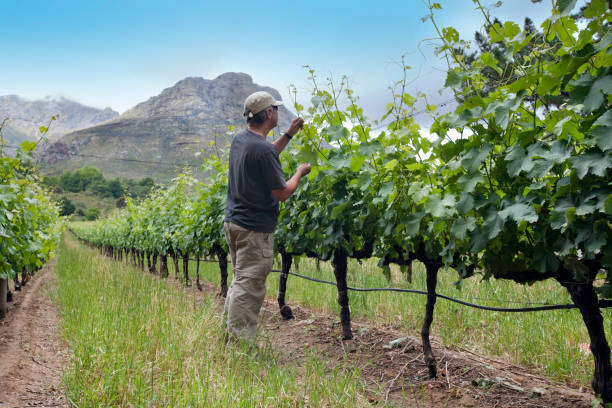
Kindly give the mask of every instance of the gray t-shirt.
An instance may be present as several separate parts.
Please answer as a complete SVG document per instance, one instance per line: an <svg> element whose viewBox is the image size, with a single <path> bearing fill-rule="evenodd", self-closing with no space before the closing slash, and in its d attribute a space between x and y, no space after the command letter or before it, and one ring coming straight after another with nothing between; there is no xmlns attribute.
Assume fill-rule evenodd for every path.
<svg viewBox="0 0 612 408"><path fill-rule="evenodd" d="M271 194L271 190L281 189L286 186L278 153L273 145L261 136L252 132L247 129L239 132L235 135L230 148L229 163L228 189L225 221L231 222L249 230L260 232L274 232L279 212L279 203Z"/></svg>

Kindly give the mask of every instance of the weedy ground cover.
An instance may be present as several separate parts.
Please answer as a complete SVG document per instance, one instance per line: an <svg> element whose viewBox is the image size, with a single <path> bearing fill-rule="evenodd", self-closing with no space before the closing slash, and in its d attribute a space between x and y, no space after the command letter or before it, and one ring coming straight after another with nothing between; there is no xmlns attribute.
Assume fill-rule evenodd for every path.
<svg viewBox="0 0 612 408"><path fill-rule="evenodd" d="M436 303L432 334L446 346L466 348L476 353L502 359L511 363L534 368L549 378L587 386L591 380L593 367L592 356L588 348L589 338L580 314L576 309L523 313L509 313L478 310L440 299ZM472 303L509 308L536 306L543 304L572 304L571 300L565 289L552 280L540 282L530 285L519 285L510 281L493 279L481 282L479 277L467 279L457 285L458 275L453 271L442 271L439 275L437 292ZM418 336L424 314L426 298L418 295L388 292L353 292L349 293L352 318L369 319L396 326L410 335ZM392 266L390 280L385 277L376 260L372 259L360 264L352 259L349 265L348 285L355 287L393 287L426 290L425 271L422 264L414 262L413 282L409 283L399 269ZM289 305L297 304L334 313L338 312L336 287L307 281L290 275L288 280L287 299ZM313 259L302 259L299 263L299 273L320 279L334 281L333 269L329 263L321 262L319 268ZM200 278L219 284L219 272L216 264L201 262ZM274 298L278 290L279 274L272 272L267 282L267 295ZM607 339L612 338L612 311L603 309ZM189 267L191 275L195 270L195 263Z"/></svg>
<svg viewBox="0 0 612 408"><path fill-rule="evenodd" d="M68 398L75 406L86 407L113 406L193 407L212 406L252 407L309 406L364 406L363 391L358 370L350 367L330 373L323 362L315 356L308 357L303 367L281 366L275 357L275 351L264 343L251 353L241 346L225 346L222 335L220 310L213 296L190 296L190 292L122 263L114 262L79 244L67 234L60 245L56 267L59 283L55 299L60 306L63 323L63 335L74 354L64 376Z"/></svg>

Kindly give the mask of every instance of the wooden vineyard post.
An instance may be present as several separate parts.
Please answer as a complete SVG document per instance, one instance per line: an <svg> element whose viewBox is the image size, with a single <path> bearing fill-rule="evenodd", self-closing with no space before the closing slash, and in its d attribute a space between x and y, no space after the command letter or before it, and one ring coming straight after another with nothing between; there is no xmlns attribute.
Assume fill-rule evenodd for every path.
<svg viewBox="0 0 612 408"><path fill-rule="evenodd" d="M200 254L199 250L196 254L196 286L199 291L202 291L203 289L201 285L199 277L200 263Z"/></svg>
<svg viewBox="0 0 612 408"><path fill-rule="evenodd" d="M156 273L157 263L158 256L158 252L156 251L153 252L152 263L149 269L150 274L151 273Z"/></svg>
<svg viewBox="0 0 612 408"><path fill-rule="evenodd" d="M175 279L178 279L179 268L178 263L178 256L173 249L169 253L172 259L173 264L175 273Z"/></svg>
<svg viewBox="0 0 612 408"><path fill-rule="evenodd" d="M220 269L221 281L220 283L221 287L220 291L218 295L225 297L227 296L228 286L227 282L228 278L228 267L227 252L223 250L223 248L219 245L215 245L214 250L217 256L219 268Z"/></svg>
<svg viewBox="0 0 612 408"><path fill-rule="evenodd" d="M164 254L160 256L160 274L162 278L167 278L169 274L167 260L167 256L168 255Z"/></svg>
<svg viewBox="0 0 612 408"><path fill-rule="evenodd" d="M590 348L594 357L594 377L592 381L592 387L596 394L600 394L604 403L612 402L612 368L610 358L610 348L605 335L603 319L599 306L599 300L591 281L587 282L577 282L571 277L571 273L567 273L568 277L559 282L567 289L570 294L572 299L579 309L586 326L590 339Z"/></svg>
<svg viewBox="0 0 612 408"><path fill-rule="evenodd" d="M437 275L441 265L433 262L425 262L427 277L426 275L427 293L426 311L421 333L425 363L427 364L430 378L434 378L437 376L436 363L435 357L432 351L429 337L430 333L430 327L433 320L433 316L436 299L436 295Z"/></svg>
<svg viewBox="0 0 612 408"><path fill-rule="evenodd" d="M191 281L189 277L188 269L189 263L189 253L185 251L182 255L182 261L183 273L186 287L187 286L191 286Z"/></svg>
<svg viewBox="0 0 612 408"><path fill-rule="evenodd" d="M149 273L150 272L152 267L152 263L150 253L147 251L146 253L145 251L146 269Z"/></svg>
<svg viewBox="0 0 612 408"><path fill-rule="evenodd" d="M0 318L2 318L6 316L8 309L7 297L8 287L8 280L5 278L0 278Z"/></svg>
<svg viewBox="0 0 612 408"><path fill-rule="evenodd" d="M284 252L281 252L282 268L279 283L279 291L277 296L277 300L279 305L280 311L281 316L285 319L290 319L294 318L291 308L285 303L285 298L286 288L288 277L288 273L290 270L292 263L292 256Z"/></svg>
<svg viewBox="0 0 612 408"><path fill-rule="evenodd" d="M348 340L353 338L352 334L350 316L349 300L347 283L346 279L347 275L347 261L348 257L346 252L343 250L335 250L332 262L334 269L334 274L336 279L338 294L338 302L340 306L340 316L342 328L343 340Z"/></svg>

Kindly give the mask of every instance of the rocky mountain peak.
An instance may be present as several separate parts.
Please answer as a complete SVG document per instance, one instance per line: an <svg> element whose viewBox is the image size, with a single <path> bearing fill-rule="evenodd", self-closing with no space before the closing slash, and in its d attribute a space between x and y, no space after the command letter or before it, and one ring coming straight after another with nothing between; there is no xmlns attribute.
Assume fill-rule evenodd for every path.
<svg viewBox="0 0 612 408"><path fill-rule="evenodd" d="M40 135L39 130L40 126L46 126L51 123L47 136L56 139L67 133L97 125L118 117L119 113L109 108L100 109L84 105L64 97L49 96L36 100L29 100L16 95L0 96L0 120L8 119L4 130L11 142L16 143L26 139L37 140ZM51 122L51 118L55 116L56 120Z"/></svg>
<svg viewBox="0 0 612 408"><path fill-rule="evenodd" d="M131 119L158 117L181 117L194 119L207 123L211 121L220 122L233 122L242 116L243 105L244 101L249 94L262 90L268 91L277 99L281 98L279 92L272 88L257 85L248 74L242 73L229 72L220 75L213 80L209 80L199 77L189 77L179 81L171 87L165 89L159 94L125 112L120 118ZM289 118L292 114L285 110L285 117Z"/></svg>
<svg viewBox="0 0 612 408"><path fill-rule="evenodd" d="M41 160L48 165L49 170L72 168L86 164L96 166L108 177L126 176L137 178L149 176L167 180L186 164L197 167L201 164L202 157L195 155L210 148L210 143L214 141L222 149L231 141L231 134L227 134L229 124L238 130L246 126L243 109L245 99L253 92L265 90L279 100L281 96L275 89L256 84L250 76L244 73L227 72L211 80L198 77L184 78L156 95L130 109L118 118L100 125L67 134L58 142L48 147ZM278 136L287 129L294 115L281 105L279 115ZM173 167L155 165L157 161L177 165Z"/></svg>

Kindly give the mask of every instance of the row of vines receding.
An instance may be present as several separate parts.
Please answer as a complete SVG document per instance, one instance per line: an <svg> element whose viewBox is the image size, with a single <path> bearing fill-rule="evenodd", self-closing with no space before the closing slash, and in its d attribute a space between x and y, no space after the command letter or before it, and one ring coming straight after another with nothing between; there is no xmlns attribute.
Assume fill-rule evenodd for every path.
<svg viewBox="0 0 612 408"><path fill-rule="evenodd" d="M2 136L2 127L6 121L0 125L0 318L4 317L8 310L8 304L12 299L12 293L9 289L9 281L14 281L14 290L19 290L29 279L53 255L62 225L59 221L58 208L50 199L48 192L43 190L36 169L33 165L33 153L37 147L36 143L28 141L22 142L14 157L5 155L3 148L5 142ZM48 127L41 127L42 139Z"/></svg>

